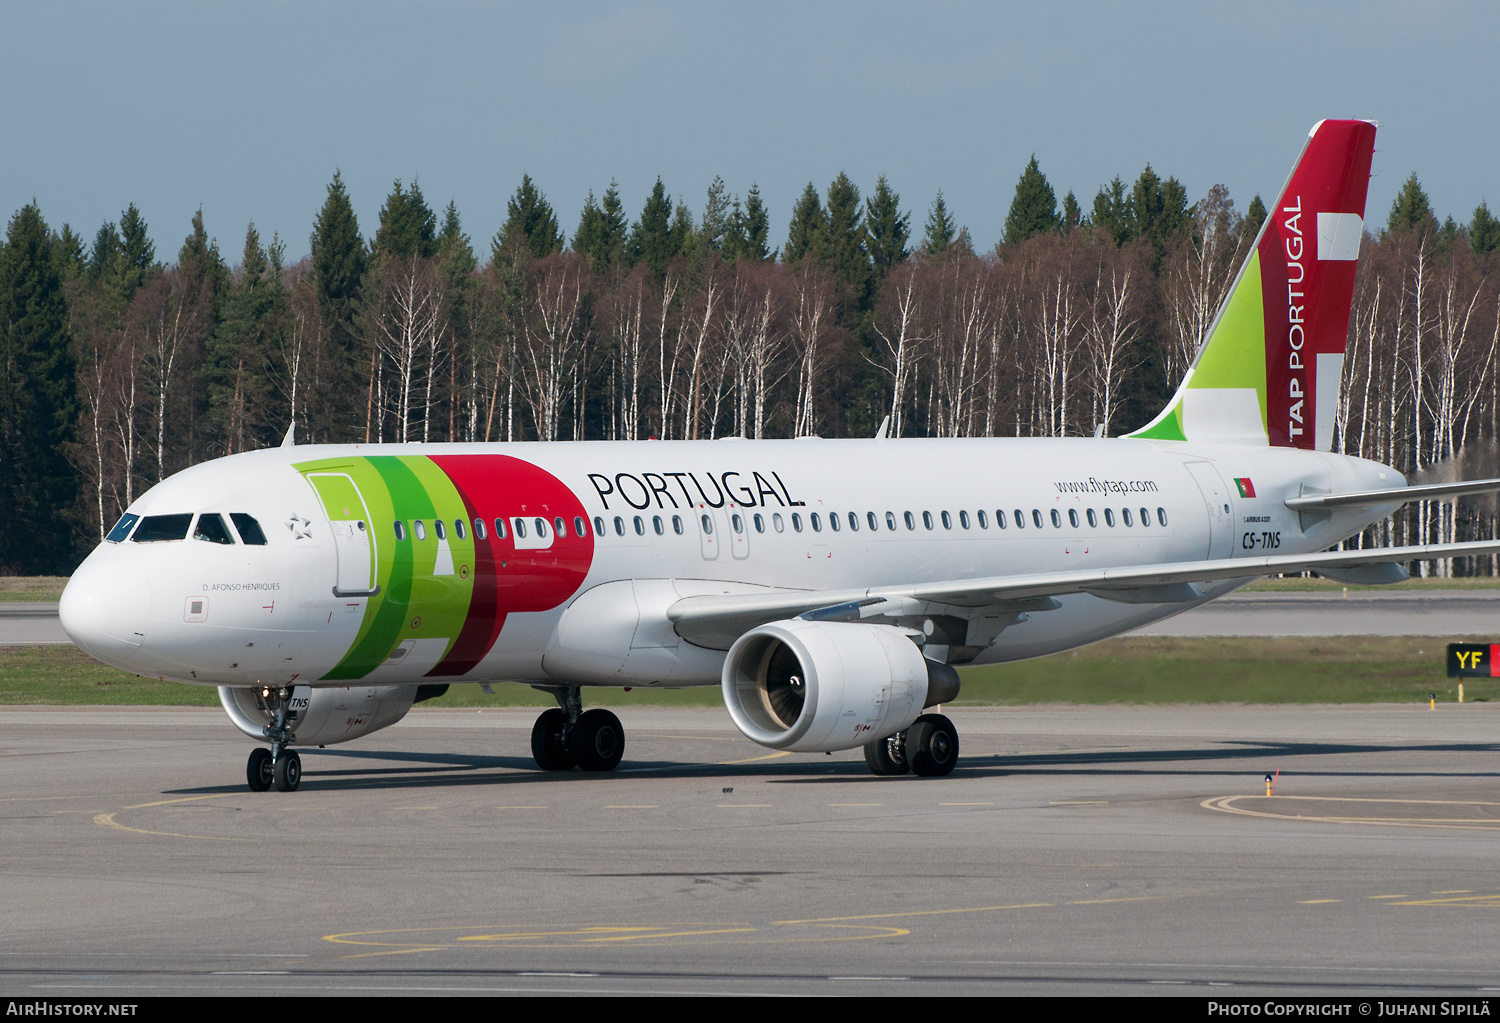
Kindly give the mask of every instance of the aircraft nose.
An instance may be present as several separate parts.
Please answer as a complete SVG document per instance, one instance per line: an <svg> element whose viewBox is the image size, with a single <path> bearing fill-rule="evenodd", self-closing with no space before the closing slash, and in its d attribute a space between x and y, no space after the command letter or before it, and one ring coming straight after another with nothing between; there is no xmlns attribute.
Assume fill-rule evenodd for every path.
<svg viewBox="0 0 1500 1023"><path fill-rule="evenodd" d="M64 630L78 647L95 658L108 662L135 652L145 639L151 612L150 584L143 575L128 568L86 561L72 576L61 597L59 613Z"/></svg>

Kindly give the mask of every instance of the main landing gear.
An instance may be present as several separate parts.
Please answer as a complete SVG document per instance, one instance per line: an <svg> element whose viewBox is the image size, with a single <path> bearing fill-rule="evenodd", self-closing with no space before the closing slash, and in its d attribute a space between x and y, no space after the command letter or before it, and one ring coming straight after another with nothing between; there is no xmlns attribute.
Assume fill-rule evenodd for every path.
<svg viewBox="0 0 1500 1023"><path fill-rule="evenodd" d="M303 773L299 754L288 746L295 741L295 735L287 726L290 703L291 689L266 687L259 693L271 711L272 721L264 730L266 736L271 742L271 748L257 747L250 753L247 764L247 783L252 792L268 791L274 783L277 791L290 792L298 788Z"/></svg>
<svg viewBox="0 0 1500 1023"><path fill-rule="evenodd" d="M956 730L949 719L939 714L923 714L905 731L865 744L864 753L868 767L875 775L894 776L903 775L910 771L920 776L944 776L952 772L958 760L959 742Z"/></svg>
<svg viewBox="0 0 1500 1023"><path fill-rule="evenodd" d="M579 686L540 687L553 694L560 707L547 710L535 721L531 738L533 756L539 768L548 771L565 771L577 766L586 771L602 772L612 770L621 761L624 745L624 731L619 719L611 712L601 709L582 710Z"/></svg>

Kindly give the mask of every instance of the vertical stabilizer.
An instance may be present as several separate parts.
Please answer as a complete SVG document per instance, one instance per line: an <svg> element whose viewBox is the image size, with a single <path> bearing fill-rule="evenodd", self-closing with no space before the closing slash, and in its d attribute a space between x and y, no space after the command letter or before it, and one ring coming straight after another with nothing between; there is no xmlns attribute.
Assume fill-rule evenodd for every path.
<svg viewBox="0 0 1500 1023"><path fill-rule="evenodd" d="M1313 127L1305 148L1209 330L1208 336L1168 407L1133 437L1280 446L1325 450L1331 449L1376 126L1363 120L1323 120Z"/></svg>

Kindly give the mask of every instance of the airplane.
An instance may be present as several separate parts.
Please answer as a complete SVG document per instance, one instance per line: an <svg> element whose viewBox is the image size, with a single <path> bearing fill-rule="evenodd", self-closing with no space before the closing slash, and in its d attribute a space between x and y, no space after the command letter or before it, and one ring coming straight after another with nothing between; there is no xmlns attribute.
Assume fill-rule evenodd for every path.
<svg viewBox="0 0 1500 1023"><path fill-rule="evenodd" d="M1376 126L1360 119L1317 123L1192 364L1166 409L1126 437L917 439L827 439L368 445L283 445L194 464L143 493L73 575L60 600L60 621L77 646L99 660L135 674L216 687L231 722L256 743L246 766L251 790L296 790L303 774L297 748L345 742L389 726L452 684L523 683L552 694L559 705L537 717L530 744L540 770L611 771L622 759L625 732L613 712L583 708L583 688L720 686L731 720L748 739L777 751L828 752L860 748L875 775L947 776L959 761L959 733L938 708L960 694L959 667L1032 658L1096 642L1181 612L1266 575L1307 571L1351 583L1397 582L1413 560L1497 553L1500 541L1341 551L1329 549L1412 500L1500 490L1500 479L1413 487L1391 466L1330 452Z"/></svg>

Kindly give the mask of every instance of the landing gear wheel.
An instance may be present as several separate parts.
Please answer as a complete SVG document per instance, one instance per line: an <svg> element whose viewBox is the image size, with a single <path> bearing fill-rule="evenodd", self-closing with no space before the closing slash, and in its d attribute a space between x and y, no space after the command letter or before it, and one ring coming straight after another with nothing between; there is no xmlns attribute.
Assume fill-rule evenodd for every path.
<svg viewBox="0 0 1500 1023"><path fill-rule="evenodd" d="M563 731L567 718L562 709L554 708L543 712L536 721L532 730L531 747L534 759L539 768L545 771L564 771L572 769L576 763L574 756L563 742Z"/></svg>
<svg viewBox="0 0 1500 1023"><path fill-rule="evenodd" d="M581 714L572 730L571 749L573 757L584 771L600 772L612 770L621 761L624 745L624 731L619 719L611 712L601 709L592 709Z"/></svg>
<svg viewBox="0 0 1500 1023"><path fill-rule="evenodd" d="M295 751L287 750L274 762L274 780L277 790L283 792L295 791L299 787L302 771L300 757Z"/></svg>
<svg viewBox="0 0 1500 1023"><path fill-rule="evenodd" d="M910 766L906 756L907 732L898 732L891 736L865 744L863 748L867 765L873 774L883 776L899 776L908 773Z"/></svg>
<svg viewBox="0 0 1500 1023"><path fill-rule="evenodd" d="M919 776L945 776L953 771L959 754L959 740L956 730L949 719L940 714L927 714L919 717L907 731L906 754L912 769Z"/></svg>
<svg viewBox="0 0 1500 1023"><path fill-rule="evenodd" d="M250 753L247 765L247 779L250 790L254 792L263 792L269 790L273 782L273 770L272 759L270 751L263 747L257 747Z"/></svg>

